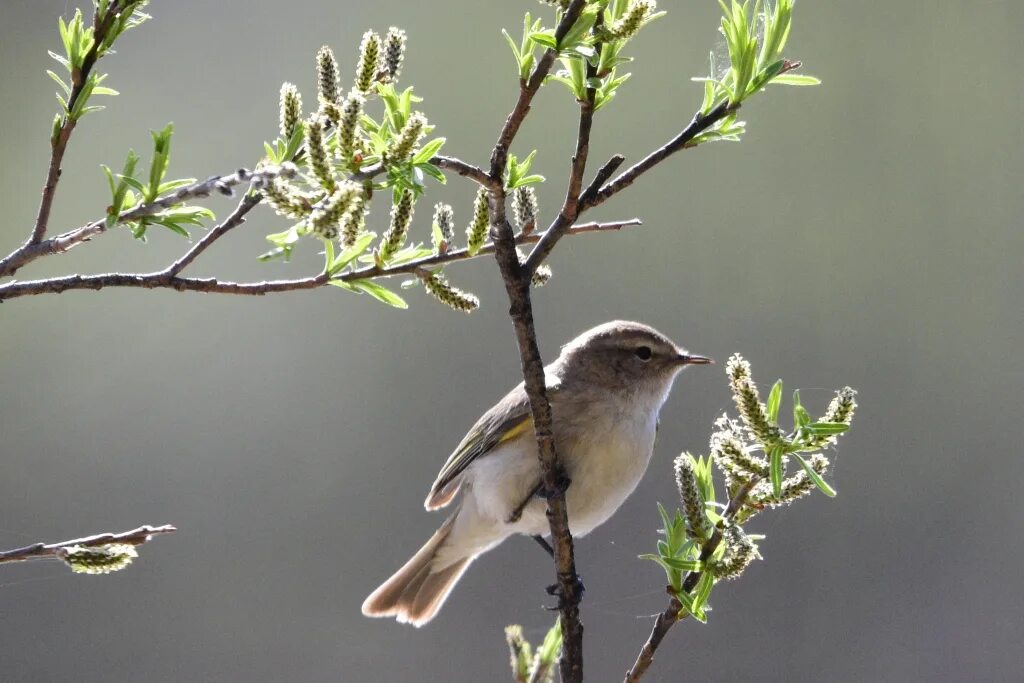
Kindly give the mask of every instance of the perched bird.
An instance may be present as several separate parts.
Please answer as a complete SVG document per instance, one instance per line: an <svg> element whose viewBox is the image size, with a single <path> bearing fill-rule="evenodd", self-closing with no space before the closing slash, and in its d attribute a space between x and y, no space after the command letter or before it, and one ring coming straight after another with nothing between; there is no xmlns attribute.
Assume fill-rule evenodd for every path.
<svg viewBox="0 0 1024 683"><path fill-rule="evenodd" d="M653 328L636 322L612 321L590 329L564 346L558 358L545 368L547 390L553 413L553 431L557 456L570 482L565 496L572 535L583 536L607 520L637 486L652 456L659 414L677 374L687 365L711 363L709 358L690 354ZM432 620L471 561L515 533L543 537L549 533L537 447L527 394L521 383L478 420L441 469L424 504L429 511L448 506L461 490L461 497L452 513L423 547L400 569L370 595L361 606L364 616L390 617L419 627Z"/></svg>

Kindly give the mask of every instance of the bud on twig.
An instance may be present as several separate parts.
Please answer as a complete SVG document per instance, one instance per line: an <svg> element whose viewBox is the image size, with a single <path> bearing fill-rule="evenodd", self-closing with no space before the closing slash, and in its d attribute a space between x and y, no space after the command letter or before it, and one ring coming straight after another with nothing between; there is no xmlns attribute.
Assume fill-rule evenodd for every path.
<svg viewBox="0 0 1024 683"><path fill-rule="evenodd" d="M766 461L750 454L735 433L731 431L719 431L712 435L710 447L712 456L721 469L743 484L754 477L764 478L769 476L769 467Z"/></svg>
<svg viewBox="0 0 1024 683"><path fill-rule="evenodd" d="M454 240L454 216L452 207L449 204L439 203L435 205L433 219L432 242L435 254L443 254L447 252Z"/></svg>
<svg viewBox="0 0 1024 683"><path fill-rule="evenodd" d="M537 196L533 188L529 186L521 186L514 189L512 200L512 209L517 225L524 234L532 233L536 226L536 220L539 212Z"/></svg>
<svg viewBox="0 0 1024 683"><path fill-rule="evenodd" d="M348 181L339 184L335 191L315 208L309 219L311 229L314 234L323 239L331 240L337 238L339 234L339 228L342 218L353 199L359 192L361 188L358 184Z"/></svg>
<svg viewBox="0 0 1024 683"><path fill-rule="evenodd" d="M691 533L696 538L707 539L710 523L706 515L703 498L699 490L692 456L688 453L682 453L674 461L675 478L678 492Z"/></svg>
<svg viewBox="0 0 1024 683"><path fill-rule="evenodd" d="M852 421L857 405L855 398L857 392L848 386L836 392L836 395L830 403L824 415L820 418L819 422L841 423L849 425ZM817 437L811 445L820 448L835 444L837 440L837 435L823 435Z"/></svg>
<svg viewBox="0 0 1024 683"><path fill-rule="evenodd" d="M631 38L638 32L645 22L656 10L656 0L634 0L624 14L616 21L601 31L601 35L604 40L614 39L619 40Z"/></svg>
<svg viewBox="0 0 1024 683"><path fill-rule="evenodd" d="M472 220L467 230L467 247L470 254L475 255L486 241L489 227L489 198L487 190L481 187L477 191L474 203Z"/></svg>
<svg viewBox="0 0 1024 683"><path fill-rule="evenodd" d="M449 284L445 278L439 273L430 273L425 271L419 274L427 291L439 301L455 310L469 313L479 308L479 300L475 295L458 289Z"/></svg>
<svg viewBox="0 0 1024 683"><path fill-rule="evenodd" d="M737 579L752 561L758 557L757 547L739 526L729 526L723 533L726 550L722 559L712 565L711 570L717 579Z"/></svg>
<svg viewBox="0 0 1024 683"><path fill-rule="evenodd" d="M735 402L742 418L747 427L755 438L766 448L781 442L781 430L769 420L765 405L760 401L756 387L751 376L750 363L736 353L728 361L726 369Z"/></svg>
<svg viewBox="0 0 1024 683"><path fill-rule="evenodd" d="M761 482L754 489L751 495L751 500L760 504L775 507L787 505L815 490L816 485L802 469L794 475L783 480L780 495L775 497L770 482ZM830 462L824 455L817 453L806 458L810 466L818 475L822 476L827 472Z"/></svg>
<svg viewBox="0 0 1024 683"><path fill-rule="evenodd" d="M376 80L382 83L392 83L398 80L404 59L406 44L406 33L401 29L394 27L390 27L386 35L379 59Z"/></svg>
<svg viewBox="0 0 1024 683"><path fill-rule="evenodd" d="M359 235L363 232L365 225L365 200L363 194L356 194L343 215L341 219L341 242L344 247L351 247L355 242Z"/></svg>
<svg viewBox="0 0 1024 683"><path fill-rule="evenodd" d="M325 120L320 114L314 114L307 123L306 130L306 146L309 154L310 166L314 174L322 187L329 192L333 192L337 184L330 163L325 141Z"/></svg>
<svg viewBox="0 0 1024 683"><path fill-rule="evenodd" d="M300 94L295 85L286 82L282 85L280 93L280 133L283 140L288 141L300 127L302 102Z"/></svg>
<svg viewBox="0 0 1024 683"><path fill-rule="evenodd" d="M338 65L332 50L328 46L324 46L319 49L316 56L318 93L320 101L336 105L340 100L340 79Z"/></svg>
<svg viewBox="0 0 1024 683"><path fill-rule="evenodd" d="M416 112L411 115L406 123L396 136L386 154L387 160L394 163L400 163L407 160L412 154L418 142L422 138L427 121L426 117L421 112Z"/></svg>
<svg viewBox="0 0 1024 683"><path fill-rule="evenodd" d="M310 212L312 205L299 189L278 177L274 177L264 184L261 190L262 195L273 207L278 214L285 217L298 219L303 218Z"/></svg>
<svg viewBox="0 0 1024 683"><path fill-rule="evenodd" d="M405 243L412 218L414 209L413 194L409 189L403 189L399 198L394 204L391 210L391 218L389 227L382 238L378 253L378 261L382 264L388 263Z"/></svg>
<svg viewBox="0 0 1024 683"><path fill-rule="evenodd" d="M340 111L339 119L336 124L337 130L338 153L343 163L351 169L355 157L358 125L365 101L364 97L359 93L353 90L348 95Z"/></svg>
<svg viewBox="0 0 1024 683"><path fill-rule="evenodd" d="M363 36L360 46L360 55L355 77L355 87L357 91L365 93L371 90L377 70L377 66L380 49L380 38L373 30L368 30Z"/></svg>
<svg viewBox="0 0 1024 683"><path fill-rule="evenodd" d="M56 557L62 561L75 573L98 574L104 574L121 570L128 566L139 555L132 544L110 544L99 546L85 546L77 545L58 548L55 552Z"/></svg>

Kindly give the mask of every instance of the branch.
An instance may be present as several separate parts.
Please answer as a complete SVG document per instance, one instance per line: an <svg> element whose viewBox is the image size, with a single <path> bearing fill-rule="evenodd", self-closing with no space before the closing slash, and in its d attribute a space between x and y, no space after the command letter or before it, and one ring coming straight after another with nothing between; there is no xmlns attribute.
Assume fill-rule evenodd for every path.
<svg viewBox="0 0 1024 683"><path fill-rule="evenodd" d="M108 231L111 226L130 222L176 206L192 199L208 197L215 192L228 196L233 195L233 188L244 183L250 183L258 187L277 176L292 177L295 172L294 167L286 165L279 167L269 167L254 172L243 168L229 174L212 176L206 180L190 184L147 204L143 204L122 212L114 222L103 218L30 246L20 248L0 261L0 277L10 276L23 266L41 257L63 253L80 244Z"/></svg>
<svg viewBox="0 0 1024 683"><path fill-rule="evenodd" d="M552 410L546 391L544 370L538 346L530 296L530 274L519 262L513 230L506 216L503 176L509 149L530 108L534 96L548 74L557 55L557 50L547 49L539 61L529 79L521 84L519 98L501 130L491 156L490 174L493 184L490 195L491 223L497 261L510 303L510 312L520 353L525 388L530 404L544 486L547 494L547 515L551 533L559 590L560 621L563 637L563 654L559 660L562 683L581 683L583 679L583 626L579 618L580 585L575 566L574 552L565 499L565 475L557 459L552 430ZM571 0L556 30L556 44L560 42L579 17L586 3L582 0ZM573 163L573 175L578 164L585 163L585 154L576 156Z"/></svg>
<svg viewBox="0 0 1024 683"><path fill-rule="evenodd" d="M727 99L705 114L697 113L688 125L677 136L619 175L615 180L589 196L581 205L581 211L600 205L608 199L628 187L643 174L677 152L692 146L691 143L695 137L739 109L740 104L730 104ZM614 156L609 165L615 160Z"/></svg>
<svg viewBox="0 0 1024 683"><path fill-rule="evenodd" d="M452 171L462 176L470 178L482 186L489 189L495 189L495 185L494 181L488 173L478 166L465 162L459 159L445 156L438 155L430 158L429 163L444 169Z"/></svg>
<svg viewBox="0 0 1024 683"><path fill-rule="evenodd" d="M240 283L209 278L193 278L181 277L177 274L214 240L244 221L244 215L257 204L247 195L228 219L215 228L184 256L166 269L149 273L108 273L93 275L73 275L38 280L14 281L0 285L0 302L20 297L76 290L97 290L114 287L153 289L172 289L177 291L256 296L282 292L308 290L327 285L330 279L324 274L303 278ZM411 261L392 267L369 266L339 275L332 279L348 282L366 279L416 273L418 269L468 260L495 252L495 243L489 241L474 255L464 248ZM592 222L573 226L567 234L571 235L617 231L625 227L642 225L641 220L633 219L602 223ZM518 234L514 238L516 245L537 243L545 233ZM219 230L217 237L210 237ZM185 261L179 269L175 267Z"/></svg>
<svg viewBox="0 0 1024 683"><path fill-rule="evenodd" d="M631 668L626 675L623 683L634 683L640 680L652 663L657 649L672 626L680 620L679 616L682 605L678 598L669 587L671 597L668 607L658 615L649 637ZM760 479L752 476L735 494L730 500L728 505L708 542L704 545L699 559L702 564L708 562L723 539L724 531L745 504L748 496ZM703 572L695 571L688 573L682 584L682 591L688 593L695 589Z"/></svg>
<svg viewBox="0 0 1024 683"><path fill-rule="evenodd" d="M153 526L145 525L133 530L119 533L106 533L50 544L38 543L23 547L6 551L0 551L0 564L40 559L59 559L59 550L73 546L90 547L106 546L112 544L123 544L135 546L143 545L157 535L168 534L178 530L172 525Z"/></svg>

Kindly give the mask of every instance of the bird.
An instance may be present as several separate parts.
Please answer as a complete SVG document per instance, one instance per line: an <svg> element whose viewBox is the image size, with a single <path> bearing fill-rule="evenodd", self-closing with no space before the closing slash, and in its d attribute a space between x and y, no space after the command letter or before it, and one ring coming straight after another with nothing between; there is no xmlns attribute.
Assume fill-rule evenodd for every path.
<svg viewBox="0 0 1024 683"><path fill-rule="evenodd" d="M680 371L687 366L713 363L709 357L691 354L663 334L643 323L616 320L593 327L563 346L557 359L545 367L545 383L553 414L552 428L558 460L567 478L566 503L570 530L574 538L585 535L609 519L638 485L653 454L659 414ZM434 618L471 562L515 533L542 539L550 533L536 439L527 393L522 382L479 418L444 464L433 483L424 504L427 510L437 510L453 504L453 512L413 557L366 598L361 613L371 617L391 617L419 628Z"/></svg>

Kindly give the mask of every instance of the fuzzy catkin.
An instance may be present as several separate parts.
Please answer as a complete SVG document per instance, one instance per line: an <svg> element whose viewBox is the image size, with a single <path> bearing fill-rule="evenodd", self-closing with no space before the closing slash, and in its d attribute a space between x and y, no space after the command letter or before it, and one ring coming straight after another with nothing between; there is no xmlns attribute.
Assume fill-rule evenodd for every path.
<svg viewBox="0 0 1024 683"><path fill-rule="evenodd" d="M455 310L467 313L474 311L479 307L479 299L473 294L460 290L449 284L445 278L439 273L432 273L422 277L423 282L426 290L439 301Z"/></svg>
<svg viewBox="0 0 1024 683"><path fill-rule="evenodd" d="M317 78L318 94L321 101L332 104L338 104L340 97L340 78L337 61L332 50L327 46L322 46L316 54Z"/></svg>
<svg viewBox="0 0 1024 683"><path fill-rule="evenodd" d="M294 84L286 82L282 85L280 93L280 119L279 124L280 134L283 140L289 141L301 125L301 117L302 101L300 93Z"/></svg>
<svg viewBox="0 0 1024 683"><path fill-rule="evenodd" d="M767 409L760 399L755 385L751 376L750 364L738 354L734 354L728 361L726 369L735 402L743 421L753 436L767 449L781 441L781 430L768 419Z"/></svg>
<svg viewBox="0 0 1024 683"><path fill-rule="evenodd" d="M308 152L310 166L320 185L328 192L333 192L337 184L329 160L325 139L325 119L316 113L308 122L306 128L306 147Z"/></svg>
<svg viewBox="0 0 1024 683"><path fill-rule="evenodd" d="M436 226L438 234L432 234L432 244L435 254L439 254L446 253L454 241L454 214L451 206L443 203L437 203L434 208L433 225Z"/></svg>
<svg viewBox="0 0 1024 683"><path fill-rule="evenodd" d="M489 209L489 197L486 189L478 188L474 203L472 219L466 231L467 237L467 249L471 255L475 255L485 243L489 227L490 216Z"/></svg>
<svg viewBox="0 0 1024 683"><path fill-rule="evenodd" d="M414 209L413 193L406 188L392 207L390 225L382 238L378 254L379 260L383 263L389 262L405 243L412 218Z"/></svg>
<svg viewBox="0 0 1024 683"><path fill-rule="evenodd" d="M414 112L396 136L392 144L387 151L386 156L387 160L392 163L400 163L406 161L412 154L419 141L423 136L427 121L426 117L421 112Z"/></svg>
<svg viewBox="0 0 1024 683"><path fill-rule="evenodd" d="M675 481L688 525L693 535L699 538L706 538L708 529L710 525L704 509L704 501L698 486L692 458L688 453L683 453L674 460Z"/></svg>
<svg viewBox="0 0 1024 683"><path fill-rule="evenodd" d="M380 49L380 36L370 29L363 36L360 46L360 54L355 77L355 89L360 92L365 93L370 91L373 85L377 70L377 66Z"/></svg>
<svg viewBox="0 0 1024 683"><path fill-rule="evenodd" d="M398 80L404 59L406 44L406 32L396 27L390 27L384 39L382 48L379 57L376 80L383 83L392 83Z"/></svg>

